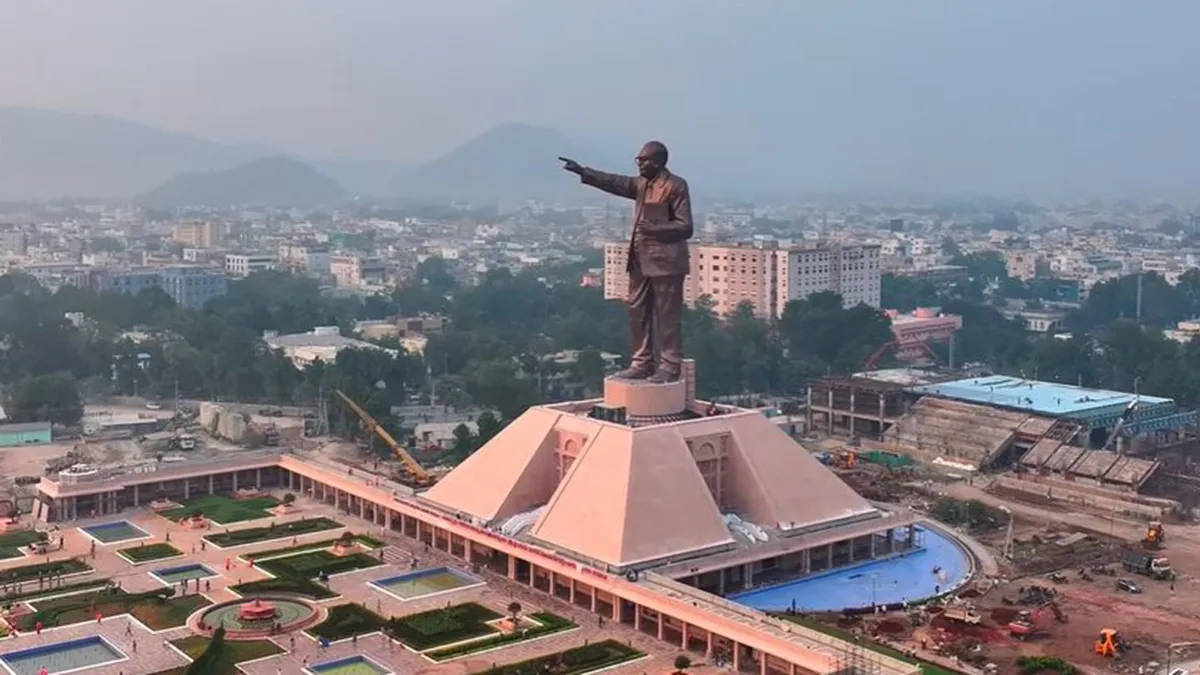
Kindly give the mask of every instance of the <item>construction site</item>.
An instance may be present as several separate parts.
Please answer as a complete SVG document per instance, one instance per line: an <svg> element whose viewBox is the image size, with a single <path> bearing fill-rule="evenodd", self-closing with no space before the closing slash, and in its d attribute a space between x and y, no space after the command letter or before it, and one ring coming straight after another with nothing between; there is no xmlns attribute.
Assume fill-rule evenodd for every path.
<svg viewBox="0 0 1200 675"><path fill-rule="evenodd" d="M901 504L945 522L973 540L980 571L967 586L933 604L867 615L827 614L810 617L905 650L943 655L982 669L1016 672L1019 657L1057 657L1086 672L1162 672L1197 669L1200 652L1188 644L1200 634L1200 527L1194 524L1200 498L1195 411L1183 410L1169 399L994 376L969 378L928 369L899 369L820 379L811 389L806 445L860 493L871 499Z"/></svg>

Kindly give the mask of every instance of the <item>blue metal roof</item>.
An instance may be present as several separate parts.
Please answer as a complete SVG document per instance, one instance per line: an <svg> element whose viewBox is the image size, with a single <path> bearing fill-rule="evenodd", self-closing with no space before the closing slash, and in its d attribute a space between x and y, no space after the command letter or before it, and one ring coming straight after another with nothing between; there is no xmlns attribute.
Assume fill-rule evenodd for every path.
<svg viewBox="0 0 1200 675"><path fill-rule="evenodd" d="M967 402L1005 407L1053 417L1084 419L1119 413L1135 399L1134 394L1003 376L991 376L958 380L907 388L909 392L927 395L934 395ZM1139 406L1172 405L1174 399L1143 395L1139 395Z"/></svg>

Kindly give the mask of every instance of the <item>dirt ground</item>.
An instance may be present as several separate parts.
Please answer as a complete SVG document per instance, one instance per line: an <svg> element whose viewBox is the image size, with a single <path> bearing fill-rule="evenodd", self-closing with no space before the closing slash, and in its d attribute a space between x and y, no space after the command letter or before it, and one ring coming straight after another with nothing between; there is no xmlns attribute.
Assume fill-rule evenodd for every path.
<svg viewBox="0 0 1200 675"><path fill-rule="evenodd" d="M980 624L969 626L931 613L892 613L857 621L854 629L919 652L952 656L981 667L993 663L1000 674L1017 673L1016 659L1021 656L1057 656L1086 672L1137 672L1151 663L1164 664L1168 644L1200 640L1200 526L1168 526L1167 547L1160 553L1169 558L1178 575L1174 584L1133 575L1121 570L1119 563L1126 551L1135 548L1146 525L1056 504L1042 504L988 491L980 483L950 482L933 475L918 476L921 490L898 488L896 480L881 475L878 480L860 469L847 482L874 494L899 495L899 501L919 508L939 493L961 499L979 499L993 506L1004 506L1014 513L1012 560L1003 560L1008 528L972 533L996 558L1001 568L997 579L981 579L959 597L981 617ZM1130 647L1116 659L1095 655L1093 644L1103 628L1113 628ZM1012 637L1008 625L1022 609L1038 614L1038 632L1025 639ZM1129 577L1144 590L1140 595L1117 591L1116 579ZM1067 622L1057 621L1050 610L1038 612L1039 600L1054 600ZM1045 589L1039 598L1024 590L1035 586ZM904 482L913 485L913 476L905 476Z"/></svg>

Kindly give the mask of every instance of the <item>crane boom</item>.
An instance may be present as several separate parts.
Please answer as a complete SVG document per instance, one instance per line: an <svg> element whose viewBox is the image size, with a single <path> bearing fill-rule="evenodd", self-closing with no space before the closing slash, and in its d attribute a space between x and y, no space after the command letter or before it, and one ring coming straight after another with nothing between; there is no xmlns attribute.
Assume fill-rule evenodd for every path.
<svg viewBox="0 0 1200 675"><path fill-rule="evenodd" d="M385 442L413 478L418 481L424 483L431 481L431 477L397 440L364 409L342 391L335 389L335 394L346 404L348 408L358 416L366 428Z"/></svg>

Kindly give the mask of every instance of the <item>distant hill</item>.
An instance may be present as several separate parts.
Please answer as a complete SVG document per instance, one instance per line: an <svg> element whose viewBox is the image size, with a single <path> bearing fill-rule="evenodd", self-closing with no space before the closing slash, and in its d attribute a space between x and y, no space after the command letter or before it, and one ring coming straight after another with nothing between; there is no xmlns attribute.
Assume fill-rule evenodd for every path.
<svg viewBox="0 0 1200 675"><path fill-rule="evenodd" d="M587 198L586 192L579 186L578 179L563 172L557 156L571 157L582 163L619 171L612 153L604 154L572 139L556 129L516 124L508 124L495 127L444 155L419 165L394 183L391 193L395 196L418 200L466 199L477 201L494 201L531 199L574 200ZM630 159L637 150L632 147L627 155ZM632 170L631 160L625 163Z"/></svg>
<svg viewBox="0 0 1200 675"><path fill-rule="evenodd" d="M336 201L343 197L344 192L334 180L305 164L290 158L276 156L257 159L226 170L203 173L184 171L138 199L140 203L157 208L169 208L200 205L217 206L236 205L249 206L314 207Z"/></svg>
<svg viewBox="0 0 1200 675"><path fill-rule="evenodd" d="M182 171L203 171L224 169L265 154L261 148L227 145L182 133L171 132L117 118L23 108L0 108L0 200L34 200L66 197L125 198L148 191L166 178Z"/></svg>

